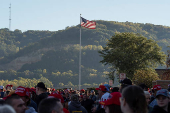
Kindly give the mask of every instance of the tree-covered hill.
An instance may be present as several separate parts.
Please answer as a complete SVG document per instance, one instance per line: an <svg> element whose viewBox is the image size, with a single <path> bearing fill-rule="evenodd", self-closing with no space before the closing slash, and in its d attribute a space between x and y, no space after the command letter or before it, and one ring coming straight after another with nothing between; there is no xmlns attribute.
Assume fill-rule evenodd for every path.
<svg viewBox="0 0 170 113"><path fill-rule="evenodd" d="M36 31L30 30L25 32L21 32L21 31L17 29L14 31L10 31L6 28L4 29L0 29L0 58L1 56L0 63L0 70L7 70L12 69L21 72L29 71L35 73L39 70L41 71L46 70L46 74L40 73L43 76L48 78L53 83L57 81L53 86L58 86L62 78L65 78L65 74L69 79L61 83L67 84L69 80L70 81L75 84L77 84L77 79L78 73L79 53L80 25L78 25L76 26L68 27L64 30L54 31L56 32L46 31ZM162 47L162 51L166 52L168 48L166 47L170 45L170 27L158 25L137 23L125 22L107 21L97 20L97 29L93 30L82 28L81 32L82 36L82 76L84 76L83 83L99 83L103 82L106 74L108 70L106 66L105 66L98 62L101 61L101 57L99 55L98 51L102 49L102 46L105 46L108 39L110 39L115 32L132 32L141 34L149 39L152 39L158 42L158 44ZM27 76L29 79L31 76ZM26 76L21 76L25 78ZM59 77L60 79L55 78ZM19 68L13 68L18 67Z"/></svg>

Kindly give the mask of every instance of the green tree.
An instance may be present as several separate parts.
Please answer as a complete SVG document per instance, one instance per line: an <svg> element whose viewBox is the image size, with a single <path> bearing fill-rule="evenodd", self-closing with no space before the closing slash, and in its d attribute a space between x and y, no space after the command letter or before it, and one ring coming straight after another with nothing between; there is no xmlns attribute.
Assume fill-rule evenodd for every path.
<svg viewBox="0 0 170 113"><path fill-rule="evenodd" d="M141 70L137 70L133 77L132 81L137 85L139 85L143 83L149 87L150 89L152 86L152 81L160 80L160 77L159 79L158 75L155 70L150 68L151 69Z"/></svg>
<svg viewBox="0 0 170 113"><path fill-rule="evenodd" d="M109 64L110 65L114 68L118 70L119 73L126 73L127 77L128 77L131 79L132 79L134 74L136 71L136 70L140 70L150 68L155 68L159 65L158 64L164 65L165 63L166 55L162 52L161 51L161 47L159 47L157 43L154 40L148 39L145 37L139 34L131 33L117 33L107 42L107 46L102 49L104 50L99 51L101 57L104 59L99 62L106 64L105 65Z"/></svg>
<svg viewBox="0 0 170 113"><path fill-rule="evenodd" d="M170 68L170 50L167 51L168 54L166 64L168 69L169 66ZM168 46L169 47L170 49L170 46Z"/></svg>

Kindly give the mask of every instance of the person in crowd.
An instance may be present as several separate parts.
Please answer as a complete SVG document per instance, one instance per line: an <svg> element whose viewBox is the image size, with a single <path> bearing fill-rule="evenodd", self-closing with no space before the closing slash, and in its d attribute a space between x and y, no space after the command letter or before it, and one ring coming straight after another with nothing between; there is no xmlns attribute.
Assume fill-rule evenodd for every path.
<svg viewBox="0 0 170 113"><path fill-rule="evenodd" d="M157 102L155 97L157 92L158 91L162 89L163 88L159 85L154 85L153 90L153 95L151 97L151 101L149 105L153 108L156 104L157 106Z"/></svg>
<svg viewBox="0 0 170 113"><path fill-rule="evenodd" d="M95 94L95 91L93 90L91 90L91 94L89 98L95 102L96 102L96 98L97 98Z"/></svg>
<svg viewBox="0 0 170 113"><path fill-rule="evenodd" d="M17 113L15 111L11 106L7 105L1 105L0 108L0 113Z"/></svg>
<svg viewBox="0 0 170 113"><path fill-rule="evenodd" d="M34 108L36 112L38 111L37 104L35 102L36 94L35 90L37 89L34 88L26 88L29 90L30 94L30 104L27 106L32 107Z"/></svg>
<svg viewBox="0 0 170 113"><path fill-rule="evenodd" d="M79 112L84 113L88 113L86 109L83 107L79 101L79 98L77 94L73 94L71 97L71 102L68 106L68 109L70 113L74 113Z"/></svg>
<svg viewBox="0 0 170 113"><path fill-rule="evenodd" d="M52 92L49 96L48 94L48 98L55 98L59 99L63 106L63 112L65 113L69 113L69 111L65 108L65 104L64 99L62 96L63 95L58 94L53 92L53 94Z"/></svg>
<svg viewBox="0 0 170 113"><path fill-rule="evenodd" d="M79 102L82 102L83 100L83 95L80 95L79 98Z"/></svg>
<svg viewBox="0 0 170 113"><path fill-rule="evenodd" d="M151 113L152 109L153 108L149 106L150 100L151 97L149 92L148 91L144 91L145 96L148 108L148 113Z"/></svg>
<svg viewBox="0 0 170 113"><path fill-rule="evenodd" d="M0 86L0 98L3 98L5 94L4 91L4 86Z"/></svg>
<svg viewBox="0 0 170 113"><path fill-rule="evenodd" d="M114 92L110 94L109 98L105 101L101 101L100 104L103 105L104 105L105 113L123 113L121 111L119 98L121 97L121 93L119 92Z"/></svg>
<svg viewBox="0 0 170 113"><path fill-rule="evenodd" d="M130 79L126 78L124 80L120 81L121 85L119 89L120 89L120 94L122 92L123 88L128 87L126 86L132 85L132 81Z"/></svg>
<svg viewBox="0 0 170 113"><path fill-rule="evenodd" d="M94 102L93 100L87 98L87 94L83 94L83 100L81 101L81 105L86 109L88 113L92 113L91 109L92 109Z"/></svg>
<svg viewBox="0 0 170 113"><path fill-rule="evenodd" d="M126 87L122 90L122 97L120 98L121 108L121 109L123 113L147 113L147 104L143 90L139 86L131 85Z"/></svg>
<svg viewBox="0 0 170 113"><path fill-rule="evenodd" d="M110 85L109 84L105 84L103 85L107 88L107 92L110 92Z"/></svg>
<svg viewBox="0 0 170 113"><path fill-rule="evenodd" d="M47 93L48 95L51 94L51 88L47 88Z"/></svg>
<svg viewBox="0 0 170 113"><path fill-rule="evenodd" d="M16 88L15 93L16 94L20 96L21 98L25 103L25 105L27 108L25 112L26 113L37 113L33 107L29 106L28 106L31 102L29 89L21 86L20 86Z"/></svg>
<svg viewBox="0 0 170 113"><path fill-rule="evenodd" d="M164 89L160 89L162 90L157 91L156 95L157 105L155 105L151 113L169 113L170 111L168 109L169 98L170 96L168 90Z"/></svg>
<svg viewBox="0 0 170 113"><path fill-rule="evenodd" d="M30 87L31 94L31 98L35 103L36 99L36 95L37 97L36 92L36 88L32 87L31 89Z"/></svg>
<svg viewBox="0 0 170 113"><path fill-rule="evenodd" d="M119 92L119 87L113 87L112 89L112 93L115 92Z"/></svg>
<svg viewBox="0 0 170 113"><path fill-rule="evenodd" d="M84 95L82 94L85 93L85 90L83 89L80 90L80 95Z"/></svg>
<svg viewBox="0 0 170 113"><path fill-rule="evenodd" d="M13 94L9 96L5 99L5 104L12 106L16 113L25 113L26 109L25 103L21 98L21 97L15 94Z"/></svg>
<svg viewBox="0 0 170 113"><path fill-rule="evenodd" d="M38 109L38 113L63 113L63 107L59 99L55 98L46 98L42 100L39 105Z"/></svg>
<svg viewBox="0 0 170 113"><path fill-rule="evenodd" d="M37 105L38 108L40 102L44 99L48 97L47 92L46 94L47 88L46 89L45 84L42 82L39 82L36 87L36 92L37 96L35 100L37 101L35 101Z"/></svg>
<svg viewBox="0 0 170 113"><path fill-rule="evenodd" d="M100 99L100 101L104 101L107 100L110 94L111 93L106 92L108 91L106 87L104 85L100 85L98 89L97 87L96 90L98 90L98 96ZM104 106L99 104L99 105L94 107L92 110L93 113L104 113L105 112L104 107Z"/></svg>
<svg viewBox="0 0 170 113"><path fill-rule="evenodd" d="M148 91L148 87L143 83L138 86L140 87L144 90L142 91Z"/></svg>
<svg viewBox="0 0 170 113"><path fill-rule="evenodd" d="M52 88L51 91L51 93L55 93L57 90L54 89L56 88Z"/></svg>
<svg viewBox="0 0 170 113"><path fill-rule="evenodd" d="M6 87L5 97L6 95L7 97L10 92L11 90L12 92L12 89L13 85L9 84L7 84Z"/></svg>

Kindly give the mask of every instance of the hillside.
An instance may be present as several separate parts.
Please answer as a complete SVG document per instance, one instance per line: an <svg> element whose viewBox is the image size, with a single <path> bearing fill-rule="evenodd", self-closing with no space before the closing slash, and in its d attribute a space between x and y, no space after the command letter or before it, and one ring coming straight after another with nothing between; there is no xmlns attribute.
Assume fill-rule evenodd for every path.
<svg viewBox="0 0 170 113"><path fill-rule="evenodd" d="M68 27L64 30L54 32L46 31L27 31L22 33L20 30L10 31L7 29L0 29L0 36L1 42L0 40L1 45L0 49L1 53L0 54L1 59L0 62L0 70L9 70L9 69L17 71L21 73L29 70L31 72L35 73L40 72L41 75L47 78L55 84L54 86L58 86L60 82L66 84L70 81L75 84L78 84L78 75L79 47L80 29L78 25L72 27ZM82 28L82 75L84 78L82 81L83 85L85 83L93 84L91 83L97 83L97 84L108 81L105 79L107 71L111 71L108 68L100 63L101 58L98 53L98 50L102 50L102 46L105 46L108 39L116 32L132 32L141 34L149 39L152 39L158 42L158 44L162 47L162 51L166 52L168 48L166 47L170 45L170 27L158 25L137 23L125 22L106 21L98 20L97 23L97 29L93 30ZM34 76L27 76L28 79ZM43 73L44 68L46 71L46 73Z"/></svg>

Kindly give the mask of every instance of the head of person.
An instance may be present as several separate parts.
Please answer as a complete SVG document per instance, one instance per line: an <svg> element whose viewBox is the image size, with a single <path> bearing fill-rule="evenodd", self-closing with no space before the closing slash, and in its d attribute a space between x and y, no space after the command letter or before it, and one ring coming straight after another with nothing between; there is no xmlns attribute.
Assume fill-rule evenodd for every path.
<svg viewBox="0 0 170 113"><path fill-rule="evenodd" d="M95 91L93 90L91 90L91 95L95 95Z"/></svg>
<svg viewBox="0 0 170 113"><path fill-rule="evenodd" d="M108 93L110 90L110 85L108 84L104 84L104 85L107 89Z"/></svg>
<svg viewBox="0 0 170 113"><path fill-rule="evenodd" d="M11 106L7 105L1 105L0 108L0 113L17 113L15 111Z"/></svg>
<svg viewBox="0 0 170 113"><path fill-rule="evenodd" d="M83 94L83 99L84 101L88 99L87 94Z"/></svg>
<svg viewBox="0 0 170 113"><path fill-rule="evenodd" d="M14 94L6 98L5 103L13 107L13 108L16 112L17 113L25 113L26 108L25 103L20 97L21 96L16 95L18 94Z"/></svg>
<svg viewBox="0 0 170 113"><path fill-rule="evenodd" d="M71 97L71 101L78 101L79 99L79 98L78 94L72 94Z"/></svg>
<svg viewBox="0 0 170 113"><path fill-rule="evenodd" d="M40 103L38 109L38 113L63 113L63 106L60 101L59 99L55 98L45 98L47 99L43 99Z"/></svg>
<svg viewBox="0 0 170 113"><path fill-rule="evenodd" d="M112 92L119 92L119 88L117 87L113 87L112 90Z"/></svg>
<svg viewBox="0 0 170 113"><path fill-rule="evenodd" d="M120 92L122 92L122 90L126 87L130 85L132 85L132 81L130 79L126 78L124 80L120 81L121 85L120 88Z"/></svg>
<svg viewBox="0 0 170 113"><path fill-rule="evenodd" d="M101 98L103 94L107 92L107 88L103 85L100 85L98 89L97 87L96 90L98 90L99 98Z"/></svg>
<svg viewBox="0 0 170 113"><path fill-rule="evenodd" d="M139 85L143 90L143 91L147 91L148 89L148 87L143 83Z"/></svg>
<svg viewBox="0 0 170 113"><path fill-rule="evenodd" d="M140 86L131 85L126 87L122 90L122 97L120 99L121 104L121 108L122 112L126 112L129 111L127 112L138 113L146 113L147 111L147 105L144 93L142 89L143 88L138 87Z"/></svg>
<svg viewBox="0 0 170 113"><path fill-rule="evenodd" d="M84 93L85 91L86 90L82 89L81 88L80 93Z"/></svg>
<svg viewBox="0 0 170 113"><path fill-rule="evenodd" d="M149 91L148 93L148 91L144 91L145 96L147 104L148 106L151 98Z"/></svg>
<svg viewBox="0 0 170 113"><path fill-rule="evenodd" d="M159 107L165 108L168 107L169 98L169 94L168 90L164 89L160 89L162 90L157 91L156 96L157 103Z"/></svg>
<svg viewBox="0 0 170 113"><path fill-rule="evenodd" d="M21 86L20 86L16 88L15 93L16 94L20 96L23 101L24 101L26 106L28 106L30 103L30 94L29 89Z"/></svg>
<svg viewBox="0 0 170 113"><path fill-rule="evenodd" d="M9 84L7 85L6 86L6 90L12 90L13 85Z"/></svg>
<svg viewBox="0 0 170 113"><path fill-rule="evenodd" d="M47 90L47 88L46 88L44 83L43 82L39 82L36 86L36 94L39 95L42 93L45 93Z"/></svg>
<svg viewBox="0 0 170 113"><path fill-rule="evenodd" d="M163 88L159 85L154 85L153 88L153 93L155 97L157 92L158 91L162 89Z"/></svg>
<svg viewBox="0 0 170 113"><path fill-rule="evenodd" d="M64 99L60 94L54 93L50 93L52 94L48 95L48 98L55 98L59 99L62 104L64 103Z"/></svg>
<svg viewBox="0 0 170 113"><path fill-rule="evenodd" d="M100 104L106 106L104 108L106 113L121 113L120 103L119 98L121 97L121 93L119 92L114 92L112 93L111 93L108 99L104 101L101 101Z"/></svg>

